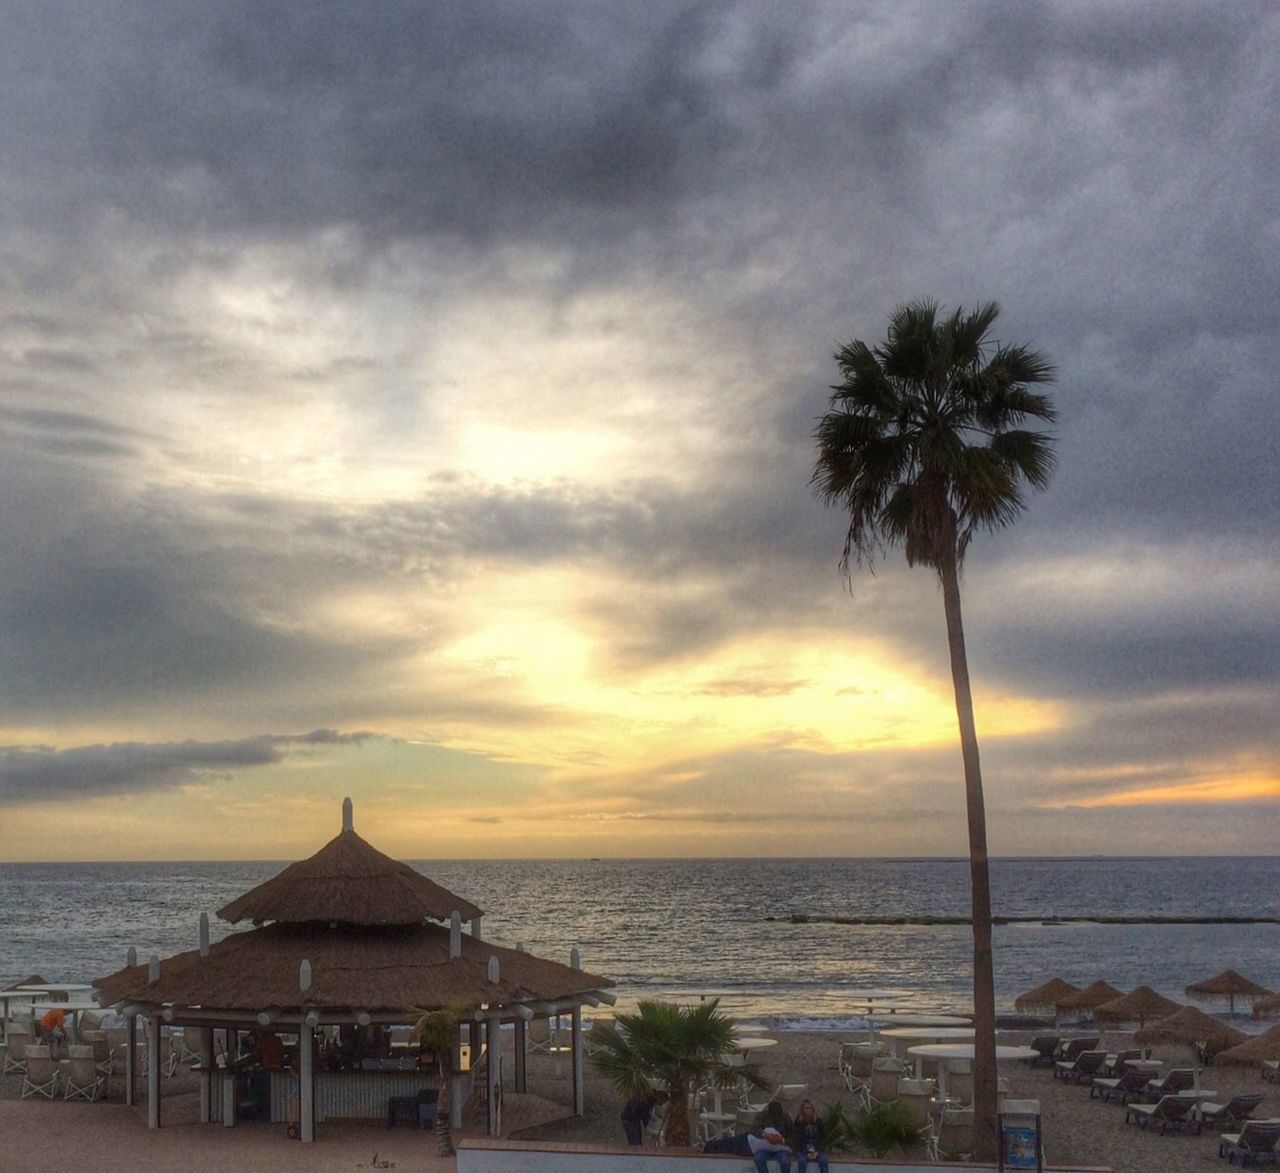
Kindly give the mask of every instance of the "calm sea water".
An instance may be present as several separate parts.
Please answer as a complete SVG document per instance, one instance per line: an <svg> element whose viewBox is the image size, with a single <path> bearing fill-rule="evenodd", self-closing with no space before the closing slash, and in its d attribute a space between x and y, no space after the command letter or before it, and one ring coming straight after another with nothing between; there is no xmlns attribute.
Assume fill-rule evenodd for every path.
<svg viewBox="0 0 1280 1173"><path fill-rule="evenodd" d="M485 909L485 937L567 962L571 946L579 946L584 967L618 981L621 1005L637 997L720 995L725 1008L738 1015L848 1020L847 990L868 987L905 987L936 1004L966 1005L972 1000L969 926L872 926L780 923L767 916L965 916L969 898L966 860L772 860L420 861L414 866ZM37 970L50 980L87 981L121 967L128 947L163 956L196 946L198 913L209 911L215 940L229 930L212 916L218 907L282 869L281 862L0 864L0 979L7 984ZM1101 977L1125 989L1141 983L1178 998L1186 985L1230 966L1273 988L1280 988L1280 925L1019 924L995 927L997 1001L1007 1008L1018 993L1056 974L1081 984ZM1280 916L1280 859L1232 858L993 860L993 911L1008 916Z"/></svg>

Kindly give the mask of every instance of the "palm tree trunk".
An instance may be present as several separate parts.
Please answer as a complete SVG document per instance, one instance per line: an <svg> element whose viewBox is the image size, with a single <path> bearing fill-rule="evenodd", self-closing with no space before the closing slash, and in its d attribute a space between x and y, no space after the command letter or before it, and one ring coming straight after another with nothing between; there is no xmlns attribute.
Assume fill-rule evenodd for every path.
<svg viewBox="0 0 1280 1173"><path fill-rule="evenodd" d="M975 1129L973 1158L977 1163L994 1161L996 1154L996 1079L994 985L990 891L984 803L979 754L962 621L957 559L951 556L939 567L963 760L968 821L971 886L975 1047L974 1086Z"/></svg>
<svg viewBox="0 0 1280 1173"><path fill-rule="evenodd" d="M692 1145L691 1128L687 1105L688 1093L683 1089L677 1091L672 1088L666 1115L666 1145L670 1147L688 1147Z"/></svg>

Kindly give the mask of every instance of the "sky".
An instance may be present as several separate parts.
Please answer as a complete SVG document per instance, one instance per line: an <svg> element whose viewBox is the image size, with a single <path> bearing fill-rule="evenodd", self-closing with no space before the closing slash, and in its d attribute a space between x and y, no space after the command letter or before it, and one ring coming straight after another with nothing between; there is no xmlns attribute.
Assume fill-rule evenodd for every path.
<svg viewBox="0 0 1280 1173"><path fill-rule="evenodd" d="M894 550L844 580L838 565L847 522L813 495L814 428L837 378L832 353L852 337L877 342L895 305L929 295L949 307L999 301L995 338L1044 350L1057 366L1057 474L1012 528L974 540L962 582L993 855L1276 853L1280 836L1280 589L1275 356L1280 349L1280 9L1254 2L909 3L307 3L7 0L0 16L0 860L300 858L338 832L342 796L354 798L356 830L397 858L960 855L967 851L962 778L939 585Z"/></svg>

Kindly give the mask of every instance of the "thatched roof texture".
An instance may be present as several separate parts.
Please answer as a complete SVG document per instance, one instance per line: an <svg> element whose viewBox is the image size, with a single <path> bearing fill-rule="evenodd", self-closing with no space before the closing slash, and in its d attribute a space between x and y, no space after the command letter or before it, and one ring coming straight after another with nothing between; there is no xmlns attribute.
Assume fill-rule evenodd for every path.
<svg viewBox="0 0 1280 1173"><path fill-rule="evenodd" d="M468 1006L565 999L614 985L604 977L461 934L461 957L449 958L450 930L431 924L392 928L276 925L232 934L213 944L205 958L195 949L162 960L158 981L148 984L148 965L129 967L95 981L105 1006L128 1001L227 1010L259 1011L269 1007L298 1008L304 1003L329 1009L400 1011L412 1006L431 1009L457 1004ZM305 994L299 990L299 969L303 959L311 963L312 985ZM487 972L490 957L499 959L499 981L490 983Z"/></svg>
<svg viewBox="0 0 1280 1173"><path fill-rule="evenodd" d="M1135 1032L1132 1040L1141 1046L1162 1043L1189 1045L1199 1042L1205 1042L1213 1054L1246 1041L1248 1036L1215 1018L1196 1007L1184 1006L1175 1013Z"/></svg>
<svg viewBox="0 0 1280 1173"><path fill-rule="evenodd" d="M1056 976L1036 988L1017 997L1014 1003L1015 1010L1021 1013L1029 1010L1053 1008L1064 999L1080 992L1080 988Z"/></svg>
<svg viewBox="0 0 1280 1173"><path fill-rule="evenodd" d="M1228 998L1230 1013L1234 1014L1234 1004L1236 996L1266 997L1275 992L1254 982L1232 969L1227 969L1211 978L1188 986L1185 991L1189 996L1202 1000L1217 998Z"/></svg>
<svg viewBox="0 0 1280 1173"><path fill-rule="evenodd" d="M1214 1064L1249 1065L1272 1059L1280 1059L1280 1023L1265 1032L1241 1044L1214 1055Z"/></svg>
<svg viewBox="0 0 1280 1173"><path fill-rule="evenodd" d="M1255 1000L1253 1004L1253 1012L1255 1018L1280 1012L1280 995L1273 995Z"/></svg>
<svg viewBox="0 0 1280 1173"><path fill-rule="evenodd" d="M417 925L428 919L447 922L456 910L464 921L483 915L479 908L408 866L381 853L353 831L350 799L345 799L343 831L312 856L289 866L282 872L219 910L217 916L233 924L247 920L258 926L267 923L338 923L356 925Z"/></svg>
<svg viewBox="0 0 1280 1173"><path fill-rule="evenodd" d="M1141 1026L1149 1019L1165 1018L1182 1008L1179 1004L1144 985L1136 987L1132 992L1112 1001L1097 1005L1094 1009L1094 1017L1096 1021L1137 1022Z"/></svg>
<svg viewBox="0 0 1280 1173"><path fill-rule="evenodd" d="M1124 996L1124 992L1105 982L1100 980L1081 990L1062 999L1055 1004L1055 1010L1092 1010L1096 1007Z"/></svg>

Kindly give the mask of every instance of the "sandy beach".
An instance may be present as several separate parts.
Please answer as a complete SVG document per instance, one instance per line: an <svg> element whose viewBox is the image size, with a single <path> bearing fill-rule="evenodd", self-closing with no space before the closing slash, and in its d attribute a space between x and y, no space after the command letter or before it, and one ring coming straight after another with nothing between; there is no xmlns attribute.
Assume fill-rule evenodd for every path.
<svg viewBox="0 0 1280 1173"><path fill-rule="evenodd" d="M9 1173L68 1169L121 1170L347 1170L378 1167L372 1162L392 1162L394 1167L444 1171L453 1169L453 1160L438 1157L432 1134L376 1123L330 1123L318 1127L316 1145L306 1146L287 1140L280 1125L250 1124L231 1129L195 1125L196 1097L194 1081L182 1074L165 1084L164 1127L153 1133L147 1130L144 1111L122 1105L122 1078L112 1079L113 1100L95 1104L18 1100L20 1082L14 1075L4 1078L0 1103L0 1132L5 1137L2 1167ZM1001 1065L1015 1095L1040 1100L1047 1155L1057 1163L1110 1167L1117 1173L1183 1173L1220 1166L1217 1133L1161 1135L1124 1124L1124 1109L1091 1099L1088 1089L1055 1082L1049 1070L1013 1063ZM778 1045L763 1053L759 1066L770 1083L803 1082L817 1104L851 1101L836 1067L837 1043L847 1032L777 1031ZM586 1116L545 1126L527 1134L531 1139L616 1145L622 1141L619 1097L587 1065ZM1257 1115L1280 1115L1280 1090L1261 1081L1257 1068L1206 1068L1201 1082L1226 1097L1241 1091L1267 1092ZM567 1103L569 1096L568 1065L537 1054L530 1056L530 1090ZM1179 1065L1191 1062L1188 1050L1161 1046L1154 1056ZM1030 1033L1002 1032L1002 1041L1027 1042ZM1126 1036L1108 1033L1110 1047L1123 1046Z"/></svg>

